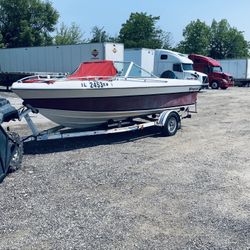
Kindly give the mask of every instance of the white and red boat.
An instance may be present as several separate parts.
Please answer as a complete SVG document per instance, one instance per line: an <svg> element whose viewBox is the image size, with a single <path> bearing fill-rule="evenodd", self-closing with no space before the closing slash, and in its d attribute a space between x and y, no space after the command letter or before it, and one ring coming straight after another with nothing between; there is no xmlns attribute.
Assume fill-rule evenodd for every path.
<svg viewBox="0 0 250 250"><path fill-rule="evenodd" d="M197 80L165 79L159 78L144 70L132 62L96 61L98 62L88 62L82 63L74 73L64 78L54 78L50 76L33 76L19 80L12 85L12 90L20 97L24 100L24 105L36 109L43 115L52 121L65 127L78 128L85 128L94 127L110 121L122 121L131 118L149 115L159 114L165 110L178 108L190 105L195 104L197 99L197 94L200 90L202 84Z"/></svg>

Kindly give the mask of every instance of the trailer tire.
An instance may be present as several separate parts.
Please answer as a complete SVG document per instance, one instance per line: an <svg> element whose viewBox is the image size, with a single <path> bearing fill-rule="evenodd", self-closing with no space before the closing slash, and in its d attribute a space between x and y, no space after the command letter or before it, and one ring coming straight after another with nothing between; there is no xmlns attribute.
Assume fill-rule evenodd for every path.
<svg viewBox="0 0 250 250"><path fill-rule="evenodd" d="M180 127L180 116L175 112L173 112L169 114L162 128L162 134L165 136L171 136L175 135L177 131Z"/></svg>
<svg viewBox="0 0 250 250"><path fill-rule="evenodd" d="M8 172L11 173L19 169L21 166L23 155L23 142L22 142L20 137L17 133L13 132L8 132L8 135L13 144L12 143L11 149L12 153L12 157L10 161Z"/></svg>
<svg viewBox="0 0 250 250"><path fill-rule="evenodd" d="M218 89L219 87L219 86L218 82L215 81L211 83L211 88L214 89Z"/></svg>

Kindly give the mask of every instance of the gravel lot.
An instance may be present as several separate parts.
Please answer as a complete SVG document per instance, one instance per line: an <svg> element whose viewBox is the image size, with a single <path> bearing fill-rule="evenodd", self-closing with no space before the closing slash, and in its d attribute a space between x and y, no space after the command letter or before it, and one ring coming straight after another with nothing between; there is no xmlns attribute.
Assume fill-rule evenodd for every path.
<svg viewBox="0 0 250 250"><path fill-rule="evenodd" d="M198 114L193 115L192 119L183 120L181 129L174 137L163 137L154 129L148 129L143 132L129 133L115 135L59 140L48 142L26 143L24 147L25 153L21 170L9 175L0 186L0 249L208 249L250 249L250 88L235 88L224 90L210 90L200 94L198 102ZM22 135L29 132L22 124L12 124L13 129L18 130ZM0 96L8 97L16 105L21 102L12 94L0 92ZM38 118L37 122L43 127L49 125L47 121Z"/></svg>

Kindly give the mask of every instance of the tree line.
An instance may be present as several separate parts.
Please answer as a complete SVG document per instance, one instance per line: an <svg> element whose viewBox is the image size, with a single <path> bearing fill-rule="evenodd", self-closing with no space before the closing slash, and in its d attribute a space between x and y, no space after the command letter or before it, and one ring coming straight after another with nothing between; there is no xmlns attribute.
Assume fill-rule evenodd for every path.
<svg viewBox="0 0 250 250"><path fill-rule="evenodd" d="M183 37L185 38L174 47L171 33L163 30L157 26L157 22L160 20L160 16L154 16L141 12L131 13L128 19L122 26L117 36L113 37L108 34L103 27L93 26L91 33L91 38L88 39L84 38L84 34L78 25L73 22L69 27L62 22L58 29L56 27L59 18L59 14L49 1L35 0L0 0L0 47L5 48L25 47L32 46L58 45L77 44L87 42L117 42L124 43L125 48L142 47L155 49L158 48L172 49L187 54L194 53L212 57L217 59L232 58L240 58L249 56L250 42L246 41L244 37L244 32L240 31L236 27L231 27L227 20L223 19L219 21L213 20L211 26L198 19L189 23L183 30Z"/></svg>

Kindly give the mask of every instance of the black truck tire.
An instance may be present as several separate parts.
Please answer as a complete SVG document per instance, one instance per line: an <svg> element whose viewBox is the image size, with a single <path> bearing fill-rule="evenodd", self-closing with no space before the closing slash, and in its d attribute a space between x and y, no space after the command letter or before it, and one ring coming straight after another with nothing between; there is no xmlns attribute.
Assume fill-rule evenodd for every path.
<svg viewBox="0 0 250 250"><path fill-rule="evenodd" d="M160 77L161 78L176 79L177 78L174 72L169 70L164 72L163 72Z"/></svg>
<svg viewBox="0 0 250 250"><path fill-rule="evenodd" d="M218 89L219 87L219 86L218 82L215 81L211 83L211 88L214 89Z"/></svg>

